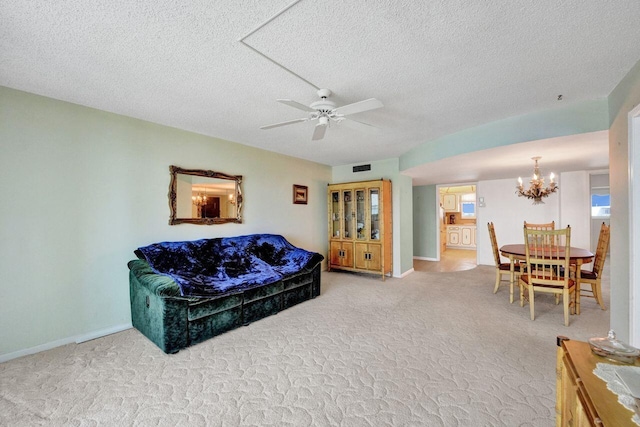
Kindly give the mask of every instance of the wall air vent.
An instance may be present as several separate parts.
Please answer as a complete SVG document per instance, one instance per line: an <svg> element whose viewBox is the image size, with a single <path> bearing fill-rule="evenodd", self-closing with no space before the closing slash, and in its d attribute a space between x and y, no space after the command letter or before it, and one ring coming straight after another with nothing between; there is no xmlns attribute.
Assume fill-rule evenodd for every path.
<svg viewBox="0 0 640 427"><path fill-rule="evenodd" d="M353 166L353 171L354 173L358 172L369 171L371 170L371 164L365 164L367 165L363 165Z"/></svg>

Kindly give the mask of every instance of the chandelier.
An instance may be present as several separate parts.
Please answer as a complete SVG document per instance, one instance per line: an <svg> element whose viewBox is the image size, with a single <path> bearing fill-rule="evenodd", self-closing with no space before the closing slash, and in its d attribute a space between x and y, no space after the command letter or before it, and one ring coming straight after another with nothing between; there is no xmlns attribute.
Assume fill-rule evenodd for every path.
<svg viewBox="0 0 640 427"><path fill-rule="evenodd" d="M554 183L554 174L550 173L550 182L548 187L544 188L544 179L540 172L538 162L541 158L540 156L532 157L535 163L533 176L530 182L530 188L525 191L523 187L523 183L522 178L518 177L518 184L516 193L520 197L526 197L533 200L533 205L544 204L542 198L547 197L551 194L557 191L559 187Z"/></svg>
<svg viewBox="0 0 640 427"><path fill-rule="evenodd" d="M196 196L192 196L192 203L199 208L207 204L207 199L206 192L204 196L202 193L200 193Z"/></svg>

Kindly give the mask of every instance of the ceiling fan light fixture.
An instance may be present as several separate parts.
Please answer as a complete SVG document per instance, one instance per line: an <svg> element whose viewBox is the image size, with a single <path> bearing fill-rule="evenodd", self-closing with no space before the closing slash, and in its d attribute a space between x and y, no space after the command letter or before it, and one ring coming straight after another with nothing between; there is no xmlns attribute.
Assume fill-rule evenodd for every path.
<svg viewBox="0 0 640 427"><path fill-rule="evenodd" d="M326 89L320 89L317 91L317 95L321 98L327 98L332 94L331 90L324 88Z"/></svg>

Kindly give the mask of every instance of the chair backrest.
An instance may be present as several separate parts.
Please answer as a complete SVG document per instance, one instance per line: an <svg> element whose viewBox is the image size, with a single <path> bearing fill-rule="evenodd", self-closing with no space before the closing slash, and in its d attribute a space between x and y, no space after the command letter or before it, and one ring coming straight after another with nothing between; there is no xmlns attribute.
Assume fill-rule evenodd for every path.
<svg viewBox="0 0 640 427"><path fill-rule="evenodd" d="M526 221L524 221L524 227L526 228L540 230L555 230L555 221L553 221L549 223L530 223Z"/></svg>
<svg viewBox="0 0 640 427"><path fill-rule="evenodd" d="M567 287L569 282L570 250L570 242L571 230L569 226L567 228L555 230L541 230L524 228L525 245L527 269L526 273L529 277L529 284L563 287Z"/></svg>
<svg viewBox="0 0 640 427"><path fill-rule="evenodd" d="M497 242L494 225L492 222L489 222L488 225L489 234L491 242L495 263L496 263L496 267L499 267L501 263L501 260Z"/></svg>
<svg viewBox="0 0 640 427"><path fill-rule="evenodd" d="M593 267L592 271L599 277L604 265L605 260L609 245L610 239L610 226L608 226L603 222L601 226L595 258L593 262Z"/></svg>
<svg viewBox="0 0 640 427"><path fill-rule="evenodd" d="M524 228L526 229L539 230L555 230L555 221L553 221L549 223L530 223L526 221L524 221ZM553 236L545 236L546 239L553 239ZM543 238L542 236L540 235L541 236L537 236L537 238Z"/></svg>

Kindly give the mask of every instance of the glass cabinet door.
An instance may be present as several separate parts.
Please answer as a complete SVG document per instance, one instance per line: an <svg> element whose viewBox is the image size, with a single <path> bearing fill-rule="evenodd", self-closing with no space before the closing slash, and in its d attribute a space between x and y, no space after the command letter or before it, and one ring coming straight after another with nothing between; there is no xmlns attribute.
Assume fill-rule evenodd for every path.
<svg viewBox="0 0 640 427"><path fill-rule="evenodd" d="M366 230L365 223L366 225L365 212L365 190L356 190L355 195L356 193L356 239L361 240L366 240Z"/></svg>
<svg viewBox="0 0 640 427"><path fill-rule="evenodd" d="M370 213L370 222L369 227L371 240L380 240L380 233L379 228L380 224L379 219L379 195L380 191L379 188L369 188L369 196L368 200Z"/></svg>
<svg viewBox="0 0 640 427"><path fill-rule="evenodd" d="M343 199L344 229L342 233L342 237L346 239L353 239L353 225L355 216L353 206L353 195L351 190L345 190L343 193Z"/></svg>
<svg viewBox="0 0 640 427"><path fill-rule="evenodd" d="M340 192L336 191L331 193L330 215L331 221L331 236L335 238L340 238L340 212L339 193Z"/></svg>

